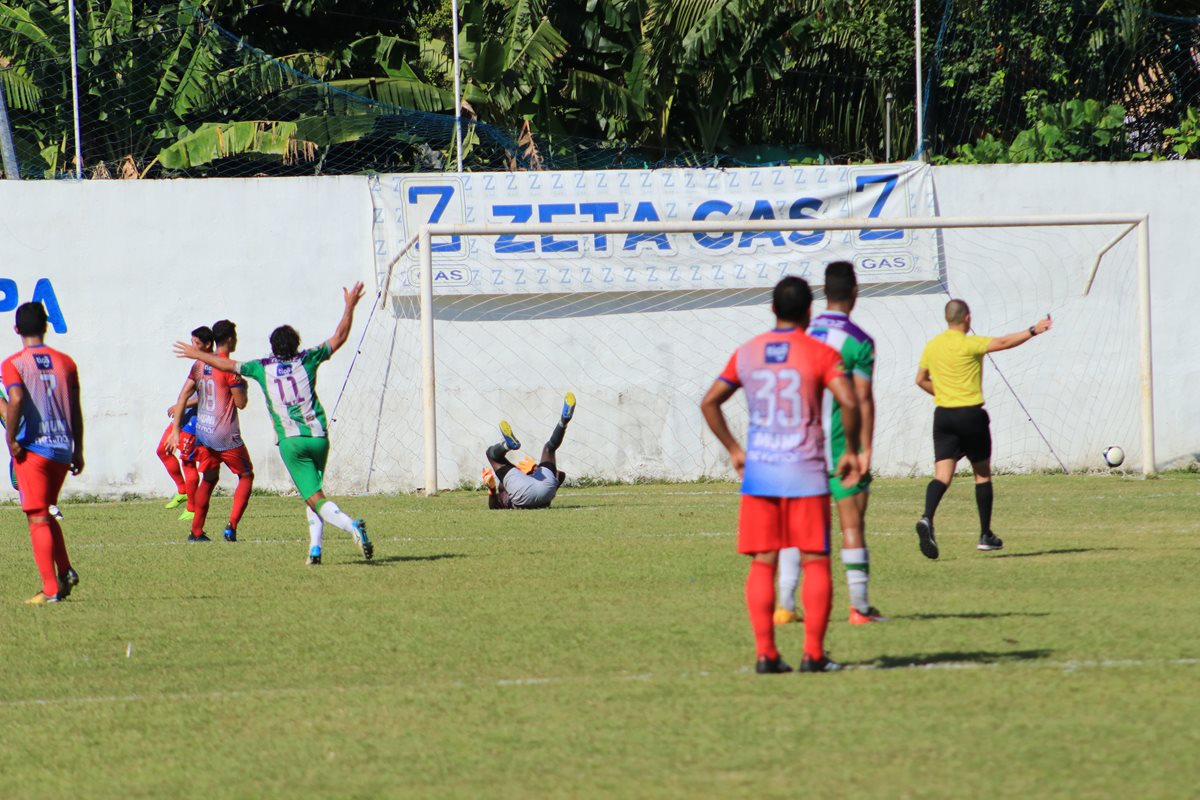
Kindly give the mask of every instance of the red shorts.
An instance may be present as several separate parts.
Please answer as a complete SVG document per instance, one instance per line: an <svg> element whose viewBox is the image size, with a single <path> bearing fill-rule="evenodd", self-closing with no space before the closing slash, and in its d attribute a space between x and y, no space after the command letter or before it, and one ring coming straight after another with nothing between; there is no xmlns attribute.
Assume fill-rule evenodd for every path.
<svg viewBox="0 0 1200 800"><path fill-rule="evenodd" d="M49 506L57 504L61 488L69 471L69 465L64 463L52 460L26 449L23 459L14 463L21 502L21 509L26 512L47 510Z"/></svg>
<svg viewBox="0 0 1200 800"><path fill-rule="evenodd" d="M245 445L225 450L214 450L197 444L194 449L197 468L200 472L204 473L219 469L222 464L228 466L235 474L239 475L253 471L251 459Z"/></svg>
<svg viewBox="0 0 1200 800"><path fill-rule="evenodd" d="M796 547L803 551L813 553L828 553L830 549L831 508L829 495L792 498L763 497L742 495L738 526L738 553L745 554L775 551L790 547Z"/></svg>

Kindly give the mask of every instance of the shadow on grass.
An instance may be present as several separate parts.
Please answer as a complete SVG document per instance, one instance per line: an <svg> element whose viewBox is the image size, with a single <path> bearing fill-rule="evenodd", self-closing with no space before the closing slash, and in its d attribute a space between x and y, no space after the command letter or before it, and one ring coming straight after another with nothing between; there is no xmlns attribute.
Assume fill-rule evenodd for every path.
<svg viewBox="0 0 1200 800"><path fill-rule="evenodd" d="M457 553L441 553L443 554L423 555L397 555L378 557L368 562L362 562L367 566L380 566L393 563L414 562L428 562L467 557L465 554Z"/></svg>
<svg viewBox="0 0 1200 800"><path fill-rule="evenodd" d="M1097 548L1065 548L1028 552L1013 552L994 555L990 556L992 558L1035 557L1039 556L1071 554L1106 551L1116 551L1121 548L1109 547L1101 547Z"/></svg>
<svg viewBox="0 0 1200 800"><path fill-rule="evenodd" d="M1033 649L1001 652L989 651L952 651L929 654L918 654L906 656L882 656L874 660L860 663L855 665L879 669L894 669L941 665L946 664L974 664L987 665L1024 662L1048 657L1053 651L1046 649Z"/></svg>
<svg viewBox="0 0 1200 800"><path fill-rule="evenodd" d="M894 615L892 619L921 620L956 619L986 619L1016 617L1041 617L1050 616L1049 612L967 612L963 613L923 613L904 615Z"/></svg>

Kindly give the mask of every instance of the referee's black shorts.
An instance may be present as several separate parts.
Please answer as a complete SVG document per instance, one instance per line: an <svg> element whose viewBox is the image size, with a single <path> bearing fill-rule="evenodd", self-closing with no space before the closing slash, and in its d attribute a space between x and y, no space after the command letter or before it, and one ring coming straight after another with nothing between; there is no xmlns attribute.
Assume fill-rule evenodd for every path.
<svg viewBox="0 0 1200 800"><path fill-rule="evenodd" d="M982 405L965 407L937 407L934 414L933 433L935 461L950 459L957 461L965 456L970 462L975 463L990 459L992 446L990 431L990 419Z"/></svg>

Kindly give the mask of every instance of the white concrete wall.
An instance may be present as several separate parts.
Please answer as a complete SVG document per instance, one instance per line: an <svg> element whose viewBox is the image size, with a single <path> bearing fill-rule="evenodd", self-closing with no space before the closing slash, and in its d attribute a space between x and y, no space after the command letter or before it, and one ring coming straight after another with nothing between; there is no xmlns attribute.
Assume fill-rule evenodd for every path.
<svg viewBox="0 0 1200 800"><path fill-rule="evenodd" d="M80 366L87 423L87 471L67 483L72 492L167 494L172 487L153 453L187 366L170 355L170 343L194 327L226 316L239 324L242 357L265 355L269 330L284 322L296 325L308 344L329 335L340 313L340 286L374 279L371 203L366 178L344 178L118 182L0 182L0 277L15 281L21 302L30 299L36 280L49 277L69 328L65 334L50 333L49 342L74 356ZM444 381L442 482L449 485L475 477L501 404L533 445L549 431L561 389L575 388L582 408L562 460L572 474L606 474L629 479L641 470L665 475L672 459L685 458L709 475L722 469L720 455L698 424L693 387L674 389L655 403L630 402L646 393L646 347L670 319L658 313L623 329L640 350L626 390L620 386L622 365L582 341L562 341L577 363L602 365L602 379L556 372L517 348L491 349L498 362L489 372L465 365L493 337L439 322ZM1200 162L935 168L934 177L941 215L1140 211L1151 214L1159 464L1189 459L1200 451L1200 424L1191 390L1200 380L1200 363L1189 335L1200 293L1191 198L1200 183ZM392 388L379 419L381 375L361 374L347 406L351 419L335 422L331 490L361 490L372 447L380 456L372 489L410 488L420 482L420 422L412 360L402 361L388 378ZM928 457L929 402L911 387L912 349L940 327L935 316L942 297L865 300L861 313L868 326L909 314L919 319L879 380L890 438L880 444L880 465L892 472L924 471ZM670 359L712 360L715 373L728 349L723 339L768 325L766 309L740 306L723 310L719 336L685 330ZM277 456L262 398L254 390L242 423L261 487L291 488ZM1064 330L1059 357L1025 368L1015 355L1007 362L1037 380L1064 381L1064 397L1109 365L1081 366ZM354 352L350 345L322 370L321 395L331 409ZM570 330L571 320L521 322L521 335L535 340ZM988 330L1012 326L1028 312L1023 305L1004 303L1006 312L989 319ZM416 326L402 321L395 351L411 360ZM391 328L372 336L364 363L383 360ZM465 379L485 374L504 387L504 393ZM364 304L351 343L357 342L369 307ZM611 396L611 408L602 415L596 407L601 396ZM622 328L598 337L611 345ZM11 333L6 352L20 347Z"/></svg>
<svg viewBox="0 0 1200 800"><path fill-rule="evenodd" d="M1141 211L1150 213L1153 333L1157 456L1160 465L1187 463L1200 456L1200 419L1194 387L1200 384L1200 359L1192 335L1200 297L1200 230L1197 224L1195 198L1200 188L1200 161L1174 161L1170 162L1036 165L958 166L934 168L940 214L1045 214L1075 212Z"/></svg>
<svg viewBox="0 0 1200 800"><path fill-rule="evenodd" d="M370 200L363 178L179 181L0 182L0 276L17 282L21 302L29 300L38 278L50 278L68 327L66 334L48 333L48 343L72 355L79 365L86 426L86 471L68 479L68 493L170 493L174 488L153 451L167 422L165 411L177 395L186 375L186 363L173 357L169 346L197 326L228 317L238 325L240 356L265 356L269 331L283 322L295 325L306 342L315 343L332 332L342 311L340 287L358 280L373 282ZM286 490L291 484L277 456L263 398L252 388L249 407L242 413L242 428L255 464L257 485ZM322 394L336 396L353 352L349 347L322 370ZM0 352L9 353L20 348L5 312ZM0 497L15 495L6 485Z"/></svg>

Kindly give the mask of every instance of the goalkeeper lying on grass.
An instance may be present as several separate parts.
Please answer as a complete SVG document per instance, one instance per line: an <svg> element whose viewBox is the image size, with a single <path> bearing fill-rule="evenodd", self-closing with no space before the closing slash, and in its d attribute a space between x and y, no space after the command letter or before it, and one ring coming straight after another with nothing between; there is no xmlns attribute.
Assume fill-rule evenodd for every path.
<svg viewBox="0 0 1200 800"><path fill-rule="evenodd" d="M514 435L510 424L506 419L499 422L502 441L488 448L486 454L490 467L483 470L483 481L489 492L489 509L527 509L544 508L550 505L565 477L564 473L557 470L556 451L561 445L568 425L574 413L576 402L574 394L569 392L565 396L560 419L543 449L540 462L535 463L527 456L516 466L506 458L509 451L519 449L521 445Z"/></svg>

